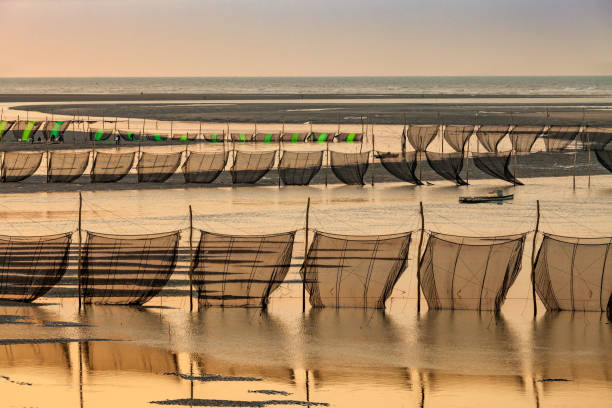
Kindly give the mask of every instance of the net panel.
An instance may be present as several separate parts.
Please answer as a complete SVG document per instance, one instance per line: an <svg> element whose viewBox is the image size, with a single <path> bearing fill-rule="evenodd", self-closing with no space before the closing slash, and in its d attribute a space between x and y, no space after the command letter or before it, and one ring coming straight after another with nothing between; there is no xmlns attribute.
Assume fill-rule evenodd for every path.
<svg viewBox="0 0 612 408"><path fill-rule="evenodd" d="M223 143L225 140L225 133L223 132L216 133L214 132L207 132L209 133L204 133L203 132L202 137L205 142L212 143Z"/></svg>
<svg viewBox="0 0 612 408"><path fill-rule="evenodd" d="M144 139L148 141L160 142L164 142L168 140L169 139L169 135L165 133L153 132L151 133L145 133L144 135Z"/></svg>
<svg viewBox="0 0 612 408"><path fill-rule="evenodd" d="M415 150L419 152L425 151L429 145L434 140L438 133L439 127L438 125L410 125L405 132L406 137Z"/></svg>
<svg viewBox="0 0 612 408"><path fill-rule="evenodd" d="M339 180L348 185L365 185L364 180L369 164L369 152L355 153L348 153L333 151L329 151L330 157L330 164L333 172Z"/></svg>
<svg viewBox="0 0 612 408"><path fill-rule="evenodd" d="M545 234L537 256L535 270L535 280L537 293L548 310L587 311L593 311L602 312L606 311L608 301L612 293L612 256L610 249L612 242L612 238L574 238Z"/></svg>
<svg viewBox="0 0 612 408"><path fill-rule="evenodd" d="M71 233L46 236L23 237L0 236L0 299L24 302L31 302L47 293L52 287L56 285L66 272L71 239Z"/></svg>
<svg viewBox="0 0 612 408"><path fill-rule="evenodd" d="M269 170L271 170L275 163L276 151L258 152L236 151L235 153L234 162L231 168L232 182L235 184L253 184L257 182L267 174Z"/></svg>
<svg viewBox="0 0 612 408"><path fill-rule="evenodd" d="M470 125L448 125L444 127L444 140L457 152L463 152L465 148L465 144L472 135L474 131L474 126Z"/></svg>
<svg viewBox="0 0 612 408"><path fill-rule="evenodd" d="M241 307L266 307L271 293L283 282L290 266L295 232L267 235L242 236L217 234L201 231L201 238L193 260L192 273L193 284L197 291L200 306Z"/></svg>
<svg viewBox="0 0 612 408"><path fill-rule="evenodd" d="M597 150L595 151L597 159L601 165L607 169L608 171L612 172L612 150Z"/></svg>
<svg viewBox="0 0 612 408"><path fill-rule="evenodd" d="M271 144L269 143L278 144L279 142L281 137L281 133L272 132L268 132L266 133L255 133L252 137L252 141L260 143L266 143Z"/></svg>
<svg viewBox="0 0 612 408"><path fill-rule="evenodd" d="M231 133L230 136L230 140L233 142L240 143L244 143L251 142L252 140L253 135L250 133Z"/></svg>
<svg viewBox="0 0 612 408"><path fill-rule="evenodd" d="M580 131L581 127L579 126L564 126L552 125L548 130L544 136L545 147L547 151L561 151L568 147L571 142L575 140Z"/></svg>
<svg viewBox="0 0 612 408"><path fill-rule="evenodd" d="M509 167L511 159L511 151L506 152L490 153L471 153L475 166L483 172L493 177L518 185L523 185L523 183L516 179L510 170Z"/></svg>
<svg viewBox="0 0 612 408"><path fill-rule="evenodd" d="M4 139L3 138L4 134L8 132L10 130L14 123L14 121L7 121L3 120L1 121L0 122L0 141Z"/></svg>
<svg viewBox="0 0 612 408"><path fill-rule="evenodd" d="M351 143L356 142L361 143L363 140L363 133L337 133L339 134L335 135L334 140L338 142Z"/></svg>
<svg viewBox="0 0 612 408"><path fill-rule="evenodd" d="M38 169L42 160L43 152L5 152L3 157L2 174L2 182L19 182L33 175Z"/></svg>
<svg viewBox="0 0 612 408"><path fill-rule="evenodd" d="M335 135L335 132L311 132L309 136L310 140L314 143L327 143L332 141Z"/></svg>
<svg viewBox="0 0 612 408"><path fill-rule="evenodd" d="M378 152L378 155L384 168L399 179L416 185L423 185L422 181L417 176L415 173L417 166L417 152L406 152L400 153L382 152Z"/></svg>
<svg viewBox="0 0 612 408"><path fill-rule="evenodd" d="M279 172L281 179L285 185L308 185L321 168L323 159L323 151L284 151L281 158L279 166Z"/></svg>
<svg viewBox="0 0 612 408"><path fill-rule="evenodd" d="M525 234L497 237L467 237L447 235L438 233L431 233L424 253L420 261L421 279L421 287L430 309L441 309L486 310L498 312L505 300L508 291L514 282L520 270L525 238Z"/></svg>
<svg viewBox="0 0 612 408"><path fill-rule="evenodd" d="M481 145L489 152L497 152L497 148L500 142L509 131L509 126L488 125L480 126L476 132L477 137Z"/></svg>
<svg viewBox="0 0 612 408"><path fill-rule="evenodd" d="M164 182L172 176L178 168L180 164L182 156L182 152L162 154L142 152L137 165L138 178L138 182Z"/></svg>
<svg viewBox="0 0 612 408"><path fill-rule="evenodd" d="M49 152L49 159L47 177L47 182L69 183L74 181L80 177L85 171L89 162L90 152L86 151L84 152Z"/></svg>
<svg viewBox="0 0 612 408"><path fill-rule="evenodd" d="M127 176L132 168L135 156L135 152L121 153L116 153L96 152L90 176L93 183L98 183L117 182Z"/></svg>
<svg viewBox="0 0 612 408"><path fill-rule="evenodd" d="M141 138L141 132L136 130L118 130L119 135L122 140L130 142L137 142L142 141Z"/></svg>
<svg viewBox="0 0 612 408"><path fill-rule="evenodd" d="M228 159L228 151L223 151L221 152L190 152L183 166L183 170L184 178L186 183L211 183L221 174L225 167Z"/></svg>
<svg viewBox="0 0 612 408"><path fill-rule="evenodd" d="M90 129L89 132L89 140L92 141L105 141L109 139L115 131L112 129L106 129L102 128L104 129Z"/></svg>
<svg viewBox="0 0 612 408"><path fill-rule="evenodd" d="M63 136L69 125L73 122L69 121L47 121L44 125L42 130L46 140L54 141L63 140Z"/></svg>
<svg viewBox="0 0 612 408"><path fill-rule="evenodd" d="M405 269L411 237L411 233L373 236L351 236L325 233L316 231L305 262L301 271L309 295L310 303L313 307L331 307L335 308L346 307L383 309L397 281Z"/></svg>
<svg viewBox="0 0 612 408"><path fill-rule="evenodd" d="M463 152L443 153L432 152L426 151L426 158L431 168L438 174L447 180L454 182L458 185L469 185L466 181L462 179L460 175L463 165Z"/></svg>
<svg viewBox="0 0 612 408"><path fill-rule="evenodd" d="M173 133L172 136L172 140L174 141L183 142L187 142L194 141L198 138L198 133L196 132L179 132L177 133Z"/></svg>
<svg viewBox="0 0 612 408"><path fill-rule="evenodd" d="M167 283L176 265L180 232L175 232L159 234L137 235L115 235L87 232L86 239L82 255L82 262L79 268L79 278L81 283L82 297L84 303L142 305L158 294Z"/></svg>
<svg viewBox="0 0 612 408"><path fill-rule="evenodd" d="M281 135L281 138L282 142L287 143L302 143L306 142L311 133L307 132L296 132L290 133L286 132Z"/></svg>
<svg viewBox="0 0 612 408"><path fill-rule="evenodd" d="M21 120L15 121L11 129L13 135L17 141L28 142L34 141L34 136L42 124L44 122L38 121L28 121Z"/></svg>
<svg viewBox="0 0 612 408"><path fill-rule="evenodd" d="M539 136L543 134L544 130L544 126L531 126L517 125L510 131L509 136L512 145L512 149L516 152L530 152L535 142Z"/></svg>
<svg viewBox="0 0 612 408"><path fill-rule="evenodd" d="M607 146L609 146L612 141L612 129L608 128L595 128L587 127L582 133L582 140L583 144L592 150L605 150Z"/></svg>

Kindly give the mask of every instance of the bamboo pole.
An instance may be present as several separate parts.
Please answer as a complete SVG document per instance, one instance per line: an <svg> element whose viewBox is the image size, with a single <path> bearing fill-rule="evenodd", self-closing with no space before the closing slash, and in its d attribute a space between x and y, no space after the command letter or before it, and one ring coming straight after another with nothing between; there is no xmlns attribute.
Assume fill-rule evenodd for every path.
<svg viewBox="0 0 612 408"><path fill-rule="evenodd" d="M423 241L424 235L424 213L422 201L420 201L420 211L421 227L419 243L418 247L417 260L417 312L420 312L421 308L421 298L420 294L421 282L421 267L420 260Z"/></svg>
<svg viewBox="0 0 612 408"><path fill-rule="evenodd" d="M305 227L305 236L304 259L304 265L307 266L308 254L309 227L309 221L310 201L310 197L308 197L306 210ZM302 312L305 313L305 308L306 286L306 277L307 269L305 266L304 273L302 279Z"/></svg>
<svg viewBox="0 0 612 408"><path fill-rule="evenodd" d="M585 127L585 132L587 139L587 150L588 164L587 168L588 176L588 186L590 189L591 183L591 150L590 146L591 146L589 134L586 130L588 129L586 128Z"/></svg>
<svg viewBox="0 0 612 408"><path fill-rule="evenodd" d="M536 224L533 239L532 245L531 264L531 274L532 292L533 302L534 318L537 314L536 290L535 287L535 252L536 240L539 228L540 218L540 205L539 200L536 200L536 207L537 213Z"/></svg>
<svg viewBox="0 0 612 408"><path fill-rule="evenodd" d="M467 151L465 152L466 164L466 183L470 184L469 183L469 166L470 144L470 140L473 134L473 133L468 137L467 142Z"/></svg>
<svg viewBox="0 0 612 408"><path fill-rule="evenodd" d="M576 161L577 151L575 150L573 157L573 188L575 191L576 187ZM575 149L577 148L576 146Z"/></svg>
<svg viewBox="0 0 612 408"><path fill-rule="evenodd" d="M81 286L80 271L82 264L82 194L83 193L79 192L79 203L78 226L78 238L79 242L78 261L77 273L78 291L78 302L79 310L80 312L82 304L81 295Z"/></svg>
<svg viewBox="0 0 612 408"><path fill-rule="evenodd" d="M327 188L328 184L328 173L330 165L330 159L329 146L329 142L327 138L326 141L326 155L327 165L325 168L325 185ZM328 138L329 134L325 137Z"/></svg>
<svg viewBox="0 0 612 408"><path fill-rule="evenodd" d="M188 277L189 279L189 294L190 312L194 311L193 310L193 278L192 280L194 263L193 256L193 246L192 242L193 236L193 224L192 207L193 206L189 205L189 221L190 225L189 232L189 237L190 259L190 265Z"/></svg>
<svg viewBox="0 0 612 408"><path fill-rule="evenodd" d="M374 126L372 122L371 124L371 129L372 149L372 161L371 174L372 178L371 183L372 187L374 186L375 182L375 168L374 170L375 162L375 145Z"/></svg>

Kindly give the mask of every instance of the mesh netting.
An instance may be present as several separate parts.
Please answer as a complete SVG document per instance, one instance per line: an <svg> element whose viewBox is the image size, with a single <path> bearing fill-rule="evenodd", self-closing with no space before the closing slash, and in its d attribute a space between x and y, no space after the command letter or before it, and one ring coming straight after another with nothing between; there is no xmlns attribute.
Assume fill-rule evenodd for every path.
<svg viewBox="0 0 612 408"><path fill-rule="evenodd" d="M538 137L542 134L544 130L544 126L530 126L518 125L513 127L509 134L509 137L512 145L512 149L516 152L530 152L534 144Z"/></svg>
<svg viewBox="0 0 612 408"><path fill-rule="evenodd" d="M267 174L269 170L273 167L275 163L276 151L258 152L236 151L235 153L234 162L231 168L232 182L235 184L254 184Z"/></svg>
<svg viewBox="0 0 612 408"><path fill-rule="evenodd" d="M612 150L597 150L595 151L597 159L601 165L605 167L608 171L612 172Z"/></svg>
<svg viewBox="0 0 612 408"><path fill-rule="evenodd" d="M309 132L298 132L290 133L286 132L281 135L281 140L285 143L301 143L306 142L310 134Z"/></svg>
<svg viewBox="0 0 612 408"><path fill-rule="evenodd" d="M142 152L137 165L138 178L138 182L164 182L170 178L175 172L181 163L182 152L178 152L165 154L159 154L146 152Z"/></svg>
<svg viewBox="0 0 612 408"><path fill-rule="evenodd" d="M311 132L309 136L310 140L315 143L326 143L332 141L334 137L335 133L336 132Z"/></svg>
<svg viewBox="0 0 612 408"><path fill-rule="evenodd" d="M332 171L339 180L348 185L365 185L364 180L369 164L369 152L355 153L346 153L334 151L329 151L330 157L330 163Z"/></svg>
<svg viewBox="0 0 612 408"><path fill-rule="evenodd" d="M270 295L283 281L290 266L295 232L267 235L240 236L217 234L201 231L201 238L193 260L192 273L193 284L197 291L200 306L243 307L266 307Z"/></svg>
<svg viewBox="0 0 612 408"><path fill-rule="evenodd" d="M221 174L225 167L228 159L228 151L222 151L220 152L190 152L183 166L183 171L185 182L190 183L211 183Z"/></svg>
<svg viewBox="0 0 612 408"><path fill-rule="evenodd" d="M174 269L176 263L180 233L176 232L159 234L137 235L112 235L87 232L86 242L83 248L82 263L79 268L79 278L81 282L82 298L85 303L122 304L135 304L140 305L145 303L158 294L168 281Z"/></svg>
<svg viewBox="0 0 612 408"><path fill-rule="evenodd" d="M595 128L587 127L582 133L582 141L584 145L590 148L590 150L604 150L612 141L612 129L608 128Z"/></svg>
<svg viewBox="0 0 612 408"><path fill-rule="evenodd" d="M2 182L16 182L21 181L33 175L39 167L42 160L43 152L5 152L3 157L2 174Z"/></svg>
<svg viewBox="0 0 612 408"><path fill-rule="evenodd" d="M316 231L305 262L300 273L306 284L306 288L310 296L310 304L314 307L333 307L384 308L386 301L390 296L395 285L404 270L408 256L411 234L407 233L373 236L354 236L331 234Z"/></svg>
<svg viewBox="0 0 612 408"><path fill-rule="evenodd" d="M134 161L135 152L121 153L114 153L96 152L91 171L91 182L97 183L116 182L125 177L131 169Z"/></svg>
<svg viewBox="0 0 612 408"><path fill-rule="evenodd" d="M10 130L14 123L14 121L7 121L3 120L1 121L0 122L0 142L3 138L4 134Z"/></svg>
<svg viewBox="0 0 612 408"><path fill-rule="evenodd" d="M439 128L438 125L410 125L405 132L405 136L416 151L421 152L426 150L430 143L434 140L438 133Z"/></svg>
<svg viewBox="0 0 612 408"><path fill-rule="evenodd" d="M244 143L252 141L252 136L254 136L250 133L231 133L230 136L231 141L234 142L240 143Z"/></svg>
<svg viewBox="0 0 612 408"><path fill-rule="evenodd" d="M387 152L379 152L378 155L384 168L393 175L401 180L418 185L424 185L415 173L417 166L417 152L411 152L395 153Z"/></svg>
<svg viewBox="0 0 612 408"><path fill-rule="evenodd" d="M535 280L537 293L548 310L591 311L606 312L608 300L612 294L612 256L609 256L612 238L579 238L565 237L545 234L537 256L535 268Z"/></svg>
<svg viewBox="0 0 612 408"><path fill-rule="evenodd" d="M109 139L115 131L112 129L90 129L89 132L89 140L92 141L105 141Z"/></svg>
<svg viewBox="0 0 612 408"><path fill-rule="evenodd" d="M463 152L467 141L470 138L474 131L474 126L470 125L447 125L444 129L444 140L457 152Z"/></svg>
<svg viewBox="0 0 612 408"><path fill-rule="evenodd" d="M22 237L0 236L0 299L26 302L30 302L46 294L53 286L57 284L64 274L67 268L69 251L71 240L71 233L47 236L29 237Z"/></svg>
<svg viewBox="0 0 612 408"><path fill-rule="evenodd" d="M545 134L544 137L545 146L547 151L559 151L563 150L568 147L571 142L575 140L580 131L581 126L562 126L552 125Z"/></svg>
<svg viewBox="0 0 612 408"><path fill-rule="evenodd" d="M338 133L334 138L335 141L340 142L350 143L357 142L362 142L363 140L363 133Z"/></svg>
<svg viewBox="0 0 612 408"><path fill-rule="evenodd" d="M11 131L16 140L20 141L25 142L33 141L34 136L42 124L44 122L36 121L26 121L20 120L14 122L13 126L11 127Z"/></svg>
<svg viewBox="0 0 612 408"><path fill-rule="evenodd" d="M301 152L295 151L284 151L279 166L279 173L282 180L285 185L308 185L312 179L319 171L322 165L323 155L324 151L305 151Z"/></svg>
<svg viewBox="0 0 612 408"><path fill-rule="evenodd" d="M212 143L223 143L225 140L225 133L222 132L218 133L214 133L210 132L208 133L204 133L203 132L202 137L205 142Z"/></svg>
<svg viewBox="0 0 612 408"><path fill-rule="evenodd" d="M135 130L118 130L119 135L121 139L125 141L134 142L141 141L141 134L139 131Z"/></svg>
<svg viewBox="0 0 612 408"><path fill-rule="evenodd" d="M458 185L467 185L468 183L462 179L460 175L463 165L463 152L445 153L430 152L426 150L426 157L430 166L437 174L450 181L454 182Z"/></svg>
<svg viewBox="0 0 612 408"><path fill-rule="evenodd" d="M424 253L420 261L421 279L421 287L430 309L455 309L499 311L509 290L520 270L525 238L525 234L499 237L467 237L447 235L438 233L431 233Z"/></svg>
<svg viewBox="0 0 612 408"><path fill-rule="evenodd" d="M71 121L46 121L42 129L44 135L46 140L56 141L62 139L65 132L71 123Z"/></svg>
<svg viewBox="0 0 612 408"><path fill-rule="evenodd" d="M153 133L145 133L144 138L145 140L150 141L162 142L168 140L169 136L168 134L155 132Z"/></svg>
<svg viewBox="0 0 612 408"><path fill-rule="evenodd" d="M516 179L509 168L511 157L511 151L506 152L492 153L471 153L472 155L473 161L476 167L485 173L493 177L518 185L523 185L523 183Z"/></svg>
<svg viewBox="0 0 612 408"><path fill-rule="evenodd" d="M47 177L47 182L69 183L79 178L85 171L89 162L90 151L86 151L84 152L49 152L49 157Z"/></svg>
<svg viewBox="0 0 612 408"><path fill-rule="evenodd" d="M280 140L280 133L270 132L266 133L255 133L252 137L252 141L262 143L272 143L277 144Z"/></svg>
<svg viewBox="0 0 612 408"><path fill-rule="evenodd" d="M479 127L476 133L478 139L484 148L489 152L496 152L498 145L503 138L509 131L509 126L485 125Z"/></svg>
<svg viewBox="0 0 612 408"><path fill-rule="evenodd" d="M172 140L174 141L183 142L187 142L194 141L198 138L198 133L196 132L179 132L177 133L173 133L172 136Z"/></svg>

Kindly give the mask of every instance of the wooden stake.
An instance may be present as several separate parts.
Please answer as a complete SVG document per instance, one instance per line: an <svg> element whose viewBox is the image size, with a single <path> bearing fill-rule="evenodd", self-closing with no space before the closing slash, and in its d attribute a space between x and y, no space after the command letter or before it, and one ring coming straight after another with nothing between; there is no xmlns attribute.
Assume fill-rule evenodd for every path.
<svg viewBox="0 0 612 408"><path fill-rule="evenodd" d="M80 312L82 304L81 295L81 279L82 253L82 194L83 193L79 192L79 203L78 226L78 238L79 242L78 261L77 275L78 287L78 302L79 310Z"/></svg>
<svg viewBox="0 0 612 408"><path fill-rule="evenodd" d="M577 153L575 150L573 157L573 188L575 191L576 185L576 159Z"/></svg>
<svg viewBox="0 0 612 408"><path fill-rule="evenodd" d="M306 267L308 258L308 251L309 229L309 219L310 201L310 197L308 197L306 211L305 231L304 264ZM305 313L305 308L306 286L306 277L307 269L305 266L304 270L304 274L302 278L302 312Z"/></svg>
<svg viewBox="0 0 612 408"><path fill-rule="evenodd" d="M584 132L586 133L587 140L587 144L588 164L587 168L588 174L588 186L590 189L591 183L591 155L590 142L589 133L588 132ZM586 127L585 130L586 131Z"/></svg>
<svg viewBox="0 0 612 408"><path fill-rule="evenodd" d="M531 275L532 291L533 303L534 319L537 314L536 289L535 288L535 254L536 240L539 228L540 216L540 205L539 200L536 200L536 207L537 213L536 224L533 239L532 245L531 264Z"/></svg>
<svg viewBox="0 0 612 408"><path fill-rule="evenodd" d="M424 235L424 214L422 200L420 203L420 209L421 229L417 257L417 312L420 312L421 308L420 290L421 284L421 269L420 260L423 241Z"/></svg>
<svg viewBox="0 0 612 408"><path fill-rule="evenodd" d="M329 142L330 141L326 140L326 155L327 165L325 169L325 185L327 188L328 184L328 173L330 165L330 159L329 146Z"/></svg>
<svg viewBox="0 0 612 408"><path fill-rule="evenodd" d="M468 137L467 144L467 151L465 152L466 164L466 183L470 184L469 183L469 166L470 144L470 140L473 134Z"/></svg>
<svg viewBox="0 0 612 408"><path fill-rule="evenodd" d="M371 185L374 186L375 182L374 177L375 179L375 171L374 167L375 163L375 139L373 127L373 124L371 124L372 129L371 133L372 145L372 160L371 177L372 175Z"/></svg>
<svg viewBox="0 0 612 408"><path fill-rule="evenodd" d="M189 221L190 225L189 234L190 261L190 265L188 277L189 279L189 288L190 312L194 311L193 310L193 278L192 280L194 263L193 256L193 246L192 242L193 234L193 226L192 207L193 206L189 205Z"/></svg>

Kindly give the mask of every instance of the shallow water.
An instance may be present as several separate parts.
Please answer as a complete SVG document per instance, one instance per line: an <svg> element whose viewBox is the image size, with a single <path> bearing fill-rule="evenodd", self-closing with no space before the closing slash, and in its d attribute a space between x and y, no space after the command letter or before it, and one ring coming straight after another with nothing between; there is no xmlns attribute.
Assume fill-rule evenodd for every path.
<svg viewBox="0 0 612 408"><path fill-rule="evenodd" d="M34 306L0 305L0 389L4 406L79 407L137 406L153 407L152 401L219 406L262 406L254 401L313 401L336 407L371 406L608 406L612 393L612 326L600 313L544 313L540 302L537 320L532 319L528 262L531 254L531 234L527 238L521 271L498 318L489 313L424 311L416 313L416 234L408 266L388 301L386 312L351 310L309 310L302 316L300 284L284 283L273 295L267 314L257 310L204 310L190 314L184 273L187 259L180 260L170 289L144 307L88 306L79 313L74 297L42 298ZM536 200L541 200L541 231L576 236L610 236L612 189L609 175L593 176L588 189L586 177L578 177L576 190L571 189L571 178L532 178L528 185L514 189L515 199L511 204L459 206L457 196L484 193L500 185L495 180L477 180L469 187L437 186L417 187L396 183L379 183L375 187L321 186L291 188L263 187L223 187L212 189L189 189L105 191L83 193L83 228L90 231L125 234L169 231L188 228L188 204L193 206L195 228L224 233L268 233L304 228L306 198L311 197L310 228L339 233L374 234L418 230L418 201L424 201L425 229L465 235L502 235L534 230ZM76 193L4 194L0 200L3 234L16 235L49 234L77 229L78 201ZM297 280L304 244L302 231L298 231L289 280ZM213 374L225 377L249 377L262 381L205 381L164 374L177 373L195 377ZM73 269L60 284L62 289L73 288ZM181 245L188 246L188 233L184 229ZM248 391L282 391L292 395ZM55 339L53 343L40 343L40 339Z"/></svg>

